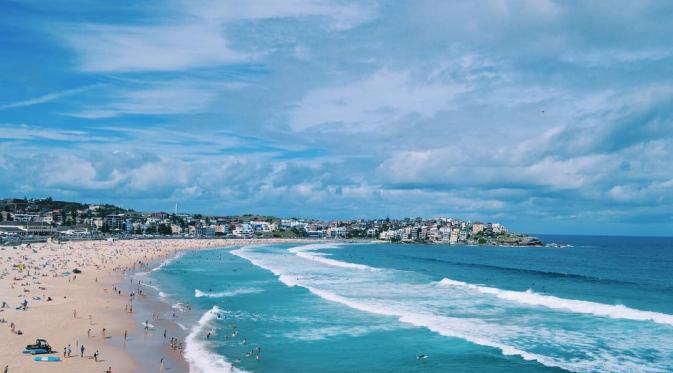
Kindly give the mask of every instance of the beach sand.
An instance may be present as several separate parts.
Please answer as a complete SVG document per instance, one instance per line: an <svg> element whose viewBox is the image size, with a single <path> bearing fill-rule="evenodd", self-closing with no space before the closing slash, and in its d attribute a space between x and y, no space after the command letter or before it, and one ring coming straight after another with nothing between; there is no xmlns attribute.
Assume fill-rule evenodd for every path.
<svg viewBox="0 0 673 373"><path fill-rule="evenodd" d="M138 299L138 294L130 295L131 286L125 276L133 272L144 271L175 255L177 251L264 243L268 244L290 241L273 239L245 240L154 239L150 240L84 241L57 243L38 243L30 245L0 247L0 304L5 301L8 305L0 310L0 373L7 365L9 373L22 372L104 372L109 368L115 373L136 372L146 370L125 351L124 333L134 341L133 349L143 344L143 328L135 322L129 307ZM55 353L35 356L59 356L62 362L36 362L31 355L21 353L26 345L35 343L36 338L46 339ZM182 362L175 365L174 373L187 366ZM64 357L64 349L70 345L71 357ZM28 301L26 310L19 309L24 301ZM81 345L85 346L84 357L80 356ZM147 342L148 348L155 348L156 343ZM96 363L93 356L96 351L100 354ZM81 274L72 273L74 268L81 269ZM161 351L155 352L152 357L161 356Z"/></svg>

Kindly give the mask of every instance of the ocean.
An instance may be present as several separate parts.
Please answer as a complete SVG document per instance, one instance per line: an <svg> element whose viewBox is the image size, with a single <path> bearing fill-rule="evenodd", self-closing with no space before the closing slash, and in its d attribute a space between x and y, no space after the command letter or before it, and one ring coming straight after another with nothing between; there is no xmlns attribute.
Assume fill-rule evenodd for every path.
<svg viewBox="0 0 673 373"><path fill-rule="evenodd" d="M341 243L287 244L239 247L188 252L166 263L149 275L164 299L172 305L176 323L184 329L186 344L184 354L192 372L649 372L673 372L673 238L588 237L584 236L541 236L543 240L571 245L566 247L498 247L365 243Z"/></svg>

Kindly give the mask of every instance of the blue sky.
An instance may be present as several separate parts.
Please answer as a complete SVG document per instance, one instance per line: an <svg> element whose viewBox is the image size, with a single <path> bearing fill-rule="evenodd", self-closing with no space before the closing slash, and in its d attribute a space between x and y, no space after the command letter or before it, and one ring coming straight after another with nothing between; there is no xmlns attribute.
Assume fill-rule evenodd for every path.
<svg viewBox="0 0 673 373"><path fill-rule="evenodd" d="M673 230L673 34L672 2L500 1L406 1L368 2L300 0L116 2L13 0L0 2L0 196L41 197L113 203L141 210L170 210L176 201L186 211L220 214L255 213L324 218L432 216L445 215L502 222L515 230L530 232L670 235Z"/></svg>

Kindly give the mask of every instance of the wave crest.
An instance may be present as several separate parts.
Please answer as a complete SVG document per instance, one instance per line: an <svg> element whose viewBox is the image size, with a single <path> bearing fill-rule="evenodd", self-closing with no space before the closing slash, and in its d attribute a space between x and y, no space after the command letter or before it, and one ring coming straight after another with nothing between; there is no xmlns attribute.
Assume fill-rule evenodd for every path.
<svg viewBox="0 0 673 373"><path fill-rule="evenodd" d="M213 321L217 318L217 314L223 311L215 305L212 309L204 313L196 324L191 329L185 340L184 357L189 365L191 373L223 373L227 372L244 373L246 372L235 367L222 356L218 354L210 352L201 335L204 329Z"/></svg>
<svg viewBox="0 0 673 373"><path fill-rule="evenodd" d="M264 291L263 289L255 288L239 288L234 290L218 292L205 292L199 289L195 289L195 297L200 298L200 297L215 298L231 297L244 294L250 294L259 293Z"/></svg>
<svg viewBox="0 0 673 373"><path fill-rule="evenodd" d="M625 319L639 321L650 321L661 324L665 324L673 326L673 315L666 314L652 311L647 311L630 308L623 305L612 305L588 301L562 298L554 296L537 293L530 289L524 292L507 290L471 284L446 278L437 283L441 286L448 286L466 288L479 292L479 293L492 295L502 299L532 306L540 306L556 310L569 311L575 313L586 314L617 319Z"/></svg>

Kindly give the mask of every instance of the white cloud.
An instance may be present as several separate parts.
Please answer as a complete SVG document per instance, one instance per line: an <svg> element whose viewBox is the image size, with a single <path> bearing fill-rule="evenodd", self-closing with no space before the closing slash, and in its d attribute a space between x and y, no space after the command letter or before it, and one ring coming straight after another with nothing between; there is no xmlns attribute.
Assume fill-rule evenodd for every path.
<svg viewBox="0 0 673 373"><path fill-rule="evenodd" d="M90 72L172 71L253 61L260 56L256 53L250 53L232 49L229 36L225 35L225 27L227 23L238 21L266 19L318 16L327 18L334 29L341 30L350 28L368 19L371 15L369 10L357 5L338 5L326 2L309 0L255 2L243 1L208 1L204 2L184 1L174 2L176 16L165 23L142 25L78 24L65 28L63 32L66 42L80 54L82 70Z"/></svg>
<svg viewBox="0 0 673 373"><path fill-rule="evenodd" d="M0 139L11 140L49 140L74 142L97 141L106 140L105 137L91 135L90 133L83 131L60 129L53 129L23 124L0 123Z"/></svg>
<svg viewBox="0 0 673 373"><path fill-rule="evenodd" d="M198 2L189 1L183 3L188 10L197 17L211 21L224 22L247 20L284 18L309 17L313 16L326 18L330 21L333 28L340 30L348 29L368 20L373 16L372 6L366 7L360 4L339 3L319 0L269 0L261 2L238 0L226 1L210 0Z"/></svg>
<svg viewBox="0 0 673 373"><path fill-rule="evenodd" d="M82 68L86 71L122 72L127 71L167 71L240 62L250 59L249 55L231 50L222 32L216 25L203 24L198 23L154 26L79 25L66 31L66 40L80 53L82 60Z"/></svg>
<svg viewBox="0 0 673 373"><path fill-rule="evenodd" d="M453 98L469 89L465 84L439 81L420 82L412 76L412 72L380 69L365 79L348 84L313 90L305 96L291 114L290 125L294 130L301 131L317 127L321 127L336 130L364 131L376 129L385 129L385 125L391 125L409 115L418 115L430 117L440 111L448 108Z"/></svg>
<svg viewBox="0 0 673 373"><path fill-rule="evenodd" d="M142 88L125 88L113 90L108 93L110 97L105 104L86 108L78 112L69 113L69 115L81 118L93 119L114 117L125 114L160 115L183 114L191 114L206 111L220 89L227 89L227 85L213 84L208 82L188 81L166 81L158 83L150 83Z"/></svg>
<svg viewBox="0 0 673 373"><path fill-rule="evenodd" d="M61 98L78 94L92 89L101 86L97 84L96 85L92 85L73 89L65 90L48 94L34 98L5 104L0 104L0 110L13 109L11 108L27 107L31 106L45 103L57 100Z"/></svg>

